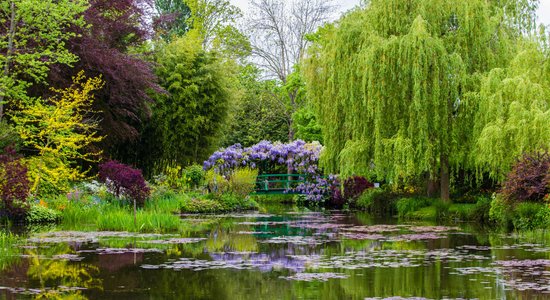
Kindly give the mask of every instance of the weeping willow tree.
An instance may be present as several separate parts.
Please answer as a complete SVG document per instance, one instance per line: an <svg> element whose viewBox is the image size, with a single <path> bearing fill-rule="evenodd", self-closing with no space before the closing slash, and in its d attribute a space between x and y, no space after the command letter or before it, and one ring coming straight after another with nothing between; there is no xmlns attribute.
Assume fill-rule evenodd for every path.
<svg viewBox="0 0 550 300"><path fill-rule="evenodd" d="M503 159L484 161L475 157L471 149L482 152L491 141L477 142L488 130L476 120L483 117L474 113L483 108L480 98L487 98L492 91L481 92L492 78L486 77L496 69L505 69L516 56L522 28L519 18L532 16L527 9L518 9L523 4L510 0L505 2L478 0L450 1L438 0L372 0L365 8L351 12L334 25L327 25L318 32L315 43L310 49L304 72L310 98L315 104L315 109L321 123L326 147L320 161L327 171L347 176L356 174L369 176L396 183L426 178L427 182L440 182L441 198L449 199L450 177L453 171L478 168L482 173L501 164L510 162ZM511 14L510 5L515 5L517 13ZM519 1L527 6L537 1ZM479 134L471 134L475 123ZM486 105L496 105L488 99ZM515 20L507 21L512 15Z"/></svg>
<svg viewBox="0 0 550 300"><path fill-rule="evenodd" d="M516 159L526 152L531 152L541 149L550 150L550 61L542 52L538 45L527 45L512 61L509 67L504 69L499 68L491 70L483 79L479 93L469 95L475 99L476 111L472 135L474 143L470 155L471 162L475 165L478 173L487 173L496 180L502 180Z"/></svg>

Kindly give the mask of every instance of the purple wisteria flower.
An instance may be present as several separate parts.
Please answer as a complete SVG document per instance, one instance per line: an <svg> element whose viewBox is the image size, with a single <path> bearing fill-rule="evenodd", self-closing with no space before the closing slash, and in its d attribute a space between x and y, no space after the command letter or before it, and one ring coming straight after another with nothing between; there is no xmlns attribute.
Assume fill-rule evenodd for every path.
<svg viewBox="0 0 550 300"><path fill-rule="evenodd" d="M322 150L322 145L317 142L311 143L307 143L301 140L297 140L289 143L273 143L269 141L262 141L248 148L244 148L239 143L226 148L218 150L205 161L203 167L205 171L211 169L220 174L226 175L239 166L249 166L253 168L267 164L274 164L286 167L288 171L295 173L307 175L307 182L293 189L287 191L299 192L306 195L307 199L313 201L321 201L330 193L332 185L337 184L337 180L332 175L328 178L323 177L318 166L320 154Z"/></svg>

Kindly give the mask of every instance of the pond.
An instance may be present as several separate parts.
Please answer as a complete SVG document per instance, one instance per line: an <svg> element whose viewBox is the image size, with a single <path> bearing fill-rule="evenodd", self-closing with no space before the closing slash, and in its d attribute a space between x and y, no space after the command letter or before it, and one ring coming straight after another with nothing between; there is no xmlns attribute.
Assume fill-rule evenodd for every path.
<svg viewBox="0 0 550 300"><path fill-rule="evenodd" d="M529 237L489 233L470 224L434 224L371 219L367 214L336 211L313 212L290 208L268 210L262 213L248 213L224 215L182 215L183 221L199 224L202 229L178 235L141 234L118 232L85 232L62 230L55 228L35 230L0 258L0 299L63 295L94 299L471 299L550 299L550 239L540 236Z"/></svg>

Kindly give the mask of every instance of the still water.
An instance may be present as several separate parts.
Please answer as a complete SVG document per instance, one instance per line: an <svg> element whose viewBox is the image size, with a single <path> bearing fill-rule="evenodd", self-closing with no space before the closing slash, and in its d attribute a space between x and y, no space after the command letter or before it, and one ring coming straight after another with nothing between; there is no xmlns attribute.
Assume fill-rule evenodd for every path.
<svg viewBox="0 0 550 300"><path fill-rule="evenodd" d="M0 299L23 299L41 297L65 297L76 299L388 299L550 299L550 239L543 235L519 236L490 233L472 224L444 224L403 222L373 219L366 214L336 211L314 212L285 208L256 213L224 215L184 215L181 220L195 225L196 230L177 235L136 234L116 232L85 232L61 230L57 228L35 230L0 258Z"/></svg>

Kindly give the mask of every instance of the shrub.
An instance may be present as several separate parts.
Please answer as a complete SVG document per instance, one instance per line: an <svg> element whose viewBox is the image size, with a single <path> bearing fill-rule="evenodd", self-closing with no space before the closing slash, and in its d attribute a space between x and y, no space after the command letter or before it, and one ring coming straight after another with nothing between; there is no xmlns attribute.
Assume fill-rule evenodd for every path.
<svg viewBox="0 0 550 300"><path fill-rule="evenodd" d="M541 202L550 191L550 156L547 151L544 153L526 154L519 160L516 163L508 174L502 188L502 193L507 200L518 202L532 201L533 202Z"/></svg>
<svg viewBox="0 0 550 300"><path fill-rule="evenodd" d="M172 189L179 190L183 189L185 185L185 181L182 177L181 172L182 170L180 166L177 166L173 167L167 166L161 179L160 185Z"/></svg>
<svg viewBox="0 0 550 300"><path fill-rule="evenodd" d="M147 185L143 176L141 170L134 169L129 166L114 161L110 161L99 165L99 177L100 181L106 184L110 192L114 194L117 198L126 197L136 201L139 205L143 205L150 194L150 190Z"/></svg>
<svg viewBox="0 0 550 300"><path fill-rule="evenodd" d="M374 187L374 184L370 182L365 178L360 176L355 176L348 178L344 181L343 190L343 194L346 199L352 199L356 200L366 189Z"/></svg>
<svg viewBox="0 0 550 300"><path fill-rule="evenodd" d="M32 205L29 210L26 218L27 223L32 224L57 223L61 218L61 214L58 212L43 206L39 205Z"/></svg>
<svg viewBox="0 0 550 300"><path fill-rule="evenodd" d="M371 189L367 189L358 199L356 203L357 208L364 210L376 215L391 215L395 212L396 208L395 206L396 202L396 195L390 191L384 188L373 188Z"/></svg>
<svg viewBox="0 0 550 300"><path fill-rule="evenodd" d="M205 171L204 171L202 166L198 165L192 165L185 168L182 173L182 176L187 186L191 188L196 188L200 187L203 183L205 179Z"/></svg>
<svg viewBox="0 0 550 300"><path fill-rule="evenodd" d="M341 206L348 203L354 206L358 199L364 191L369 188L373 188L374 184L370 182L365 178L361 176L353 176L346 179L341 187L337 187L333 193L332 204L336 206Z"/></svg>
<svg viewBox="0 0 550 300"><path fill-rule="evenodd" d="M478 197L475 205L472 212L471 213L469 219L477 222L480 224L488 224L490 220L490 214L489 216L492 201L491 198L485 197Z"/></svg>
<svg viewBox="0 0 550 300"><path fill-rule="evenodd" d="M206 180L209 192L219 195L220 195L229 191L229 181L223 176L217 173L213 170L209 170L206 174Z"/></svg>
<svg viewBox="0 0 550 300"><path fill-rule="evenodd" d="M245 168L241 168L234 171L231 175L229 181L229 188L230 192L239 197L244 198L251 194L255 190L256 182L258 174L258 170L256 169Z"/></svg>
<svg viewBox="0 0 550 300"><path fill-rule="evenodd" d="M512 224L511 222L512 218L512 208L510 204L500 195L494 195L490 204L489 217L490 221L494 222L498 225L506 229L510 228Z"/></svg>
<svg viewBox="0 0 550 300"><path fill-rule="evenodd" d="M218 202L212 199L194 197L184 202L181 208L182 212L197 213L212 213L224 211L223 206Z"/></svg>
<svg viewBox="0 0 550 300"><path fill-rule="evenodd" d="M420 209L431 205L433 201L431 200L433 199L421 198L403 198L398 200L396 204L397 212L399 217L405 217L409 216L412 212L418 211Z"/></svg>
<svg viewBox="0 0 550 300"><path fill-rule="evenodd" d="M2 201L0 208L0 213L10 218L19 220L24 218L29 208L27 200L30 188L27 176L27 168L22 163L20 158L12 148L6 148L4 154L0 155L0 197Z"/></svg>
<svg viewBox="0 0 550 300"><path fill-rule="evenodd" d="M532 203L527 202L523 203L519 203L514 209L512 222L515 229L520 230L532 230L540 228L548 228L550 225L550 209L545 205L537 203Z"/></svg>
<svg viewBox="0 0 550 300"><path fill-rule="evenodd" d="M236 211L251 210L257 208L257 203L253 200L248 197L244 197L244 198L239 195L231 194L224 194L216 199L221 205L223 211Z"/></svg>

